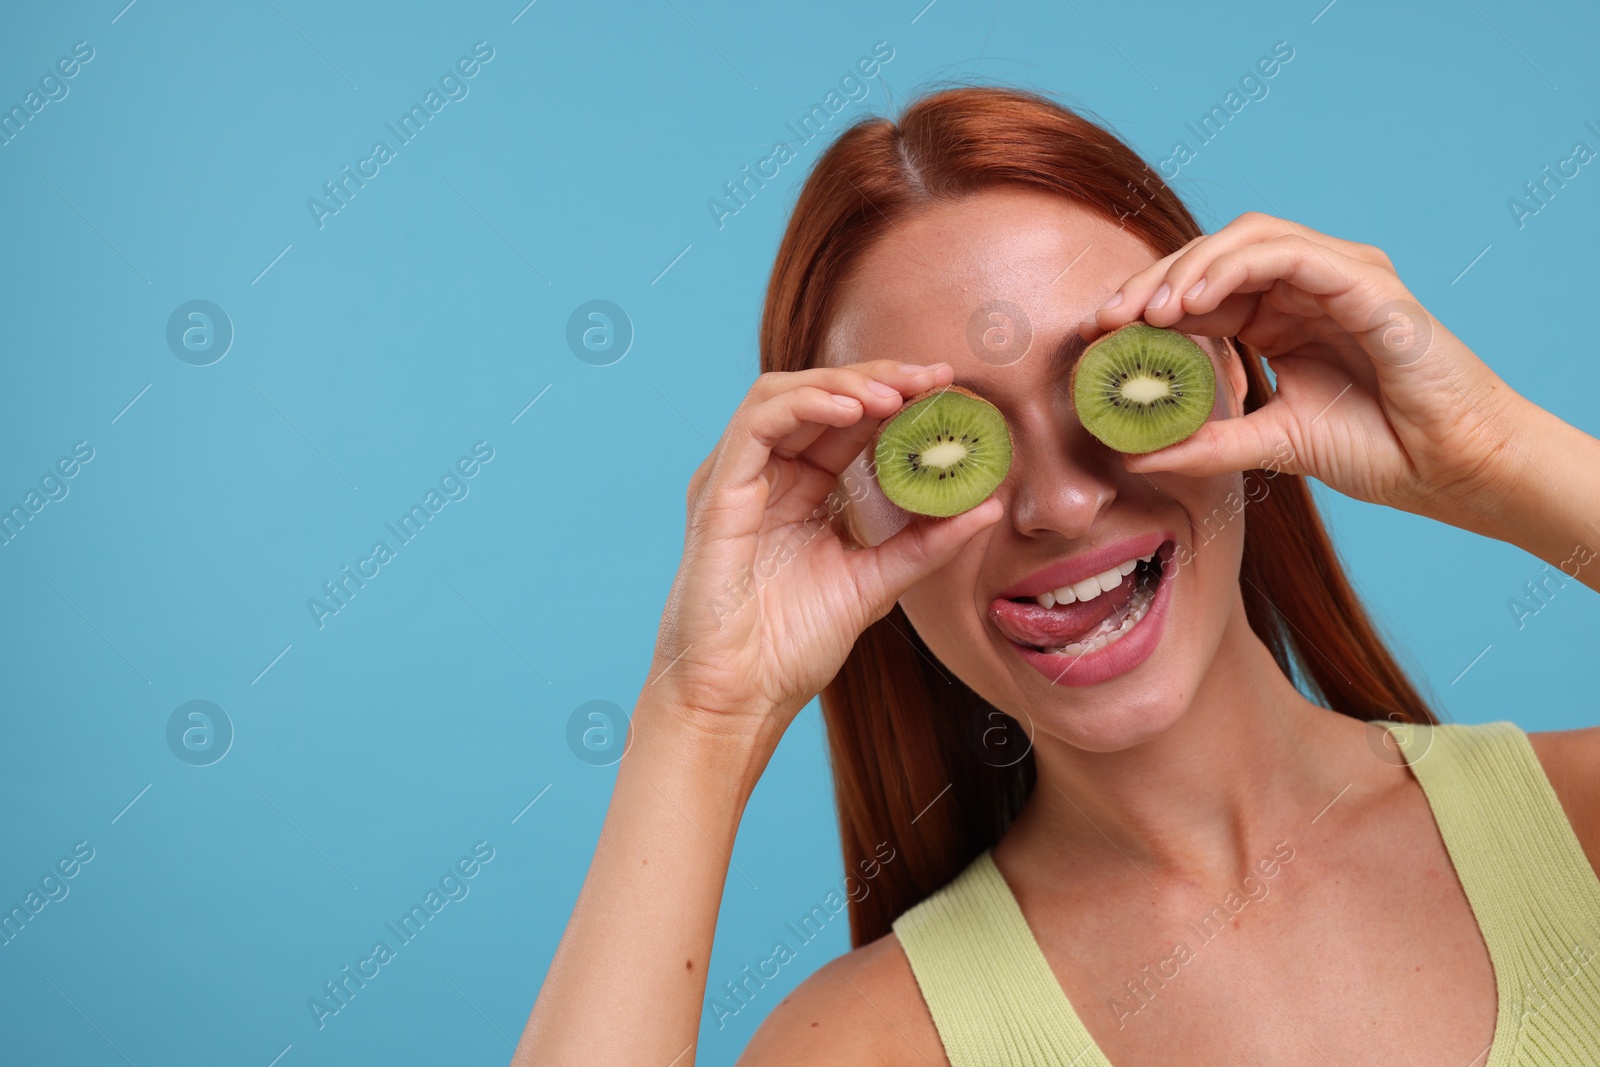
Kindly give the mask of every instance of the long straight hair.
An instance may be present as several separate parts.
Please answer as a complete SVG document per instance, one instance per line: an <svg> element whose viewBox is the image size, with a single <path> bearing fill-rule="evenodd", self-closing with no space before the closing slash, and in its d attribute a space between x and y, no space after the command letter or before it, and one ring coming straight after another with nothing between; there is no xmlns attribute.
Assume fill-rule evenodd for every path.
<svg viewBox="0 0 1600 1067"><path fill-rule="evenodd" d="M763 371L795 371L815 365L832 294L857 257L900 219L928 206L1001 185L1053 191L1126 228L1162 257L1203 233L1189 211L1154 170L1114 133L1046 97L992 86L940 90L913 102L897 121L868 117L845 131L819 159L798 196L770 276L759 335ZM1022 808L1037 778L1032 754L998 768L970 742L1002 719L1014 736L1021 728L939 666L898 605L862 633L840 671L822 693L846 871L861 871L885 838L899 844L894 862L882 864L868 894L850 904L852 942L858 947L887 933L896 917L946 883L1000 837ZM1248 502L1240 585L1249 623L1284 672L1309 698L1350 717L1424 723L1438 722L1380 637L1348 582L1303 478L1275 472L1268 493ZM1249 380L1244 410L1255 411L1269 399L1271 388L1258 352L1234 338Z"/></svg>

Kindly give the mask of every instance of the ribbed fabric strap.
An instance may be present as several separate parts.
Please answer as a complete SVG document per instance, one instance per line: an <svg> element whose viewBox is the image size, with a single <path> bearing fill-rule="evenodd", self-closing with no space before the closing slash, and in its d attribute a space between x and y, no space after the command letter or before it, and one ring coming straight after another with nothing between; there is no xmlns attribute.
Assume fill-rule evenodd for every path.
<svg viewBox="0 0 1600 1067"><path fill-rule="evenodd" d="M952 1067L1042 1067L1046 1065L1110 1067L1077 1016L1035 940L1016 901L987 850L946 887L903 914L893 925L937 1028Z"/></svg>
<svg viewBox="0 0 1600 1067"><path fill-rule="evenodd" d="M1376 720L1391 729L1425 795L1489 950L1496 977L1499 1004L1494 1043L1481 1067L1597 1067L1600 1063L1600 885L1524 732L1510 721L1477 725L1399 726ZM953 1067L1112 1067L1083 1025L1040 950L1013 895L987 850L948 885L902 915L893 925Z"/></svg>
<svg viewBox="0 0 1600 1067"><path fill-rule="evenodd" d="M1499 1004L1494 1045L1485 1067L1589 1067L1600 1064L1600 885L1524 732L1512 722L1500 721L1484 725L1393 726L1392 733L1423 789L1492 958L1497 980Z"/></svg>

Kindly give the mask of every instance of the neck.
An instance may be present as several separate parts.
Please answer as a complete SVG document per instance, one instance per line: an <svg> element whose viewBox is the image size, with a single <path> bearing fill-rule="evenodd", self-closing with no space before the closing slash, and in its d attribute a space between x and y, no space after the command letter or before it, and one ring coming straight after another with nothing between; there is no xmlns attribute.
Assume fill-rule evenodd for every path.
<svg viewBox="0 0 1600 1067"><path fill-rule="evenodd" d="M1329 759L1326 739L1353 737L1356 721L1313 705L1291 683L1250 628L1241 601L1235 607L1211 667L1182 715L1162 734L1115 752L1092 752L1041 734L1034 739L1038 784L1006 842L1008 850L1033 865L1082 867L1090 858L1126 872L1130 863L1147 877L1160 873L1187 880L1226 881L1273 850L1291 828L1302 827L1349 782L1358 763Z"/></svg>

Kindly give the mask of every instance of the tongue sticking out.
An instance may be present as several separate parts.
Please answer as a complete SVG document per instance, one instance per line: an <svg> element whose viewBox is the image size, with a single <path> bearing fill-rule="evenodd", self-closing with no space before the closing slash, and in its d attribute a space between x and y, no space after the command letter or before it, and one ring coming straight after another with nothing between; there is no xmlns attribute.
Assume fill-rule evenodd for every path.
<svg viewBox="0 0 1600 1067"><path fill-rule="evenodd" d="M988 615L1005 636L1017 643L1030 647L1058 647L1072 642L1093 630L1113 614L1120 616L1128 608L1137 584L1138 571L1127 576L1116 588L1089 601L1079 601L1069 605L1044 608L1032 599L1022 602L1000 599L993 602Z"/></svg>

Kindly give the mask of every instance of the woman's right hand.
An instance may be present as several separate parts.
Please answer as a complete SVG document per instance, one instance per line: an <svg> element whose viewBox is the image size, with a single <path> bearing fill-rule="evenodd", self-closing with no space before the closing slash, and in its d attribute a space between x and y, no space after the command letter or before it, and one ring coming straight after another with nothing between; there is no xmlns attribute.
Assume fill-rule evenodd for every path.
<svg viewBox="0 0 1600 1067"><path fill-rule="evenodd" d="M735 412L715 450L695 472L688 488L684 555L663 615L649 683L670 693L672 702L721 738L758 739L769 754L797 712L836 675L861 632L889 611L903 592L950 560L970 537L999 518L1004 507L995 498L949 519L918 519L876 547L854 549L841 539L840 496L827 506L842 473L868 444L877 426L901 408L904 397L948 385L954 371L945 363L925 366L876 359L838 367L761 374Z"/></svg>

